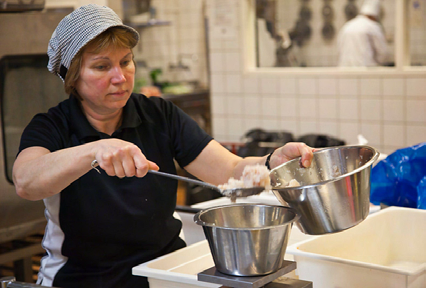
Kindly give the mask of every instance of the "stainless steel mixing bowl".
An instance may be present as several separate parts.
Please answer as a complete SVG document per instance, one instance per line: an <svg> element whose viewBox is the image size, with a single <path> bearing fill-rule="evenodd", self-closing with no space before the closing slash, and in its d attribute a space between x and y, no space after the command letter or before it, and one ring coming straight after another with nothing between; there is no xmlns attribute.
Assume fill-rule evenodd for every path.
<svg viewBox="0 0 426 288"><path fill-rule="evenodd" d="M235 276L254 276L265 275L276 271L282 266L285 252L293 223L298 217L293 209L287 207L259 204L235 204L209 208L199 211L194 217L195 223L202 226L211 251L216 268L219 272Z"/></svg>
<svg viewBox="0 0 426 288"><path fill-rule="evenodd" d="M282 205L293 207L300 217L296 224L305 234L317 235L338 232L354 226L361 222L368 216L370 201L370 178L371 166L379 158L379 152L373 147L361 145L325 148L314 153L313 162L309 168L301 168L299 163L300 158L289 161L271 170L270 175L273 192ZM302 186L292 187L285 187L293 178Z"/></svg>

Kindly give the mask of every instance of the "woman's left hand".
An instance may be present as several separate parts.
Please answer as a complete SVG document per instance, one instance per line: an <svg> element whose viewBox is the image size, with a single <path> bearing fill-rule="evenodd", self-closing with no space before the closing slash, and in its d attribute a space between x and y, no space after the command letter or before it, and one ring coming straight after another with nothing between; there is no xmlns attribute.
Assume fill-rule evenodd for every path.
<svg viewBox="0 0 426 288"><path fill-rule="evenodd" d="M310 167L313 157L313 153L315 150L315 148L310 147L304 143L298 142L290 142L279 148L274 151L269 161L269 165L271 169L276 167L288 161L301 156L301 164L305 167Z"/></svg>

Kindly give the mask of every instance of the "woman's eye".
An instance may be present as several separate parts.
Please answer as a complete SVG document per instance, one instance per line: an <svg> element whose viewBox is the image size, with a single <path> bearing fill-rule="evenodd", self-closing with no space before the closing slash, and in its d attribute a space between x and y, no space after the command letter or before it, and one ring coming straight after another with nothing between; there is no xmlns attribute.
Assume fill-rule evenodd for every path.
<svg viewBox="0 0 426 288"><path fill-rule="evenodd" d="M100 70L104 70L108 67L105 65L98 65L94 67L96 68L94 69Z"/></svg>
<svg viewBox="0 0 426 288"><path fill-rule="evenodd" d="M131 61L130 60L126 60L122 62L122 66L128 66Z"/></svg>
<svg viewBox="0 0 426 288"><path fill-rule="evenodd" d="M92 64L94 65L92 67L97 70L106 70L110 68L110 63L109 63L106 61L98 61Z"/></svg>

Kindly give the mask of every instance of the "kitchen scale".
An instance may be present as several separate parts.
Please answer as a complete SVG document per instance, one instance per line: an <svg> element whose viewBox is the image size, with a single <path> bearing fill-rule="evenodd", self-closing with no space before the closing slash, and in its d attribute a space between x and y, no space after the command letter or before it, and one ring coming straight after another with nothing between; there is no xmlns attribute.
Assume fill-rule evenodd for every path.
<svg viewBox="0 0 426 288"><path fill-rule="evenodd" d="M220 288L234 287L232 288L256 288L260 287L267 288L312 288L313 286L312 282L295 279L291 278L283 277L282 276L296 269L296 262L284 260L282 266L275 272L267 275L257 276L235 276L224 274L218 271L215 266L205 270L197 274L197 280L200 281L224 285Z"/></svg>

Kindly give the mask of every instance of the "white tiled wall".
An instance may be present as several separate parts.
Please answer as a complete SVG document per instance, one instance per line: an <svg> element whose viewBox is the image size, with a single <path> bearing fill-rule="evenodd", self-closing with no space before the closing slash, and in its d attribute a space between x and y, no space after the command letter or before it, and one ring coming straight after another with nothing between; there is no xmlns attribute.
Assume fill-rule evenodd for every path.
<svg viewBox="0 0 426 288"><path fill-rule="evenodd" d="M225 72L215 72L212 76L212 104L214 137L222 141L238 141L245 131L258 127L271 130L283 130L291 132L296 136L311 133L322 133L344 139L348 144L357 143L357 135L362 134L369 140L370 144L378 148L384 153L390 153L396 149L426 141L426 76L417 76L413 78L406 76L395 78L388 76L382 76L374 78L365 78L361 76L346 77L298 76L261 76L229 75ZM215 90L216 84L222 88L221 80L233 78L240 79L234 82L237 87L232 87L231 91L227 89Z"/></svg>
<svg viewBox="0 0 426 288"><path fill-rule="evenodd" d="M136 60L143 60L147 65L147 67L138 67L138 77L145 77L149 84L150 79L149 75L149 71L155 68L161 68L163 73L160 80L172 82L179 81L199 81L201 85L207 86L208 83L205 32L203 6L204 1L196 0L152 0L150 5L156 9L156 19L162 21L171 23L170 25L158 26L154 26L147 28L137 28L141 36L141 40L138 46L134 50ZM170 69L170 65L176 65L180 62L189 69Z"/></svg>
<svg viewBox="0 0 426 288"><path fill-rule="evenodd" d="M327 74L306 75L299 73L292 75L288 73L247 73L244 67L241 25L237 26L238 37L231 39L208 39L215 44L210 46L211 80L211 95L213 119L213 134L218 141L239 141L242 135L250 129L259 128L292 132L296 136L312 133L321 133L340 138L351 144L358 143L357 135L361 134L369 140L369 144L377 148L383 153L389 154L400 148L426 141L426 73L408 74L351 75ZM235 4L241 5L242 1ZM241 17L239 13L235 17Z"/></svg>

